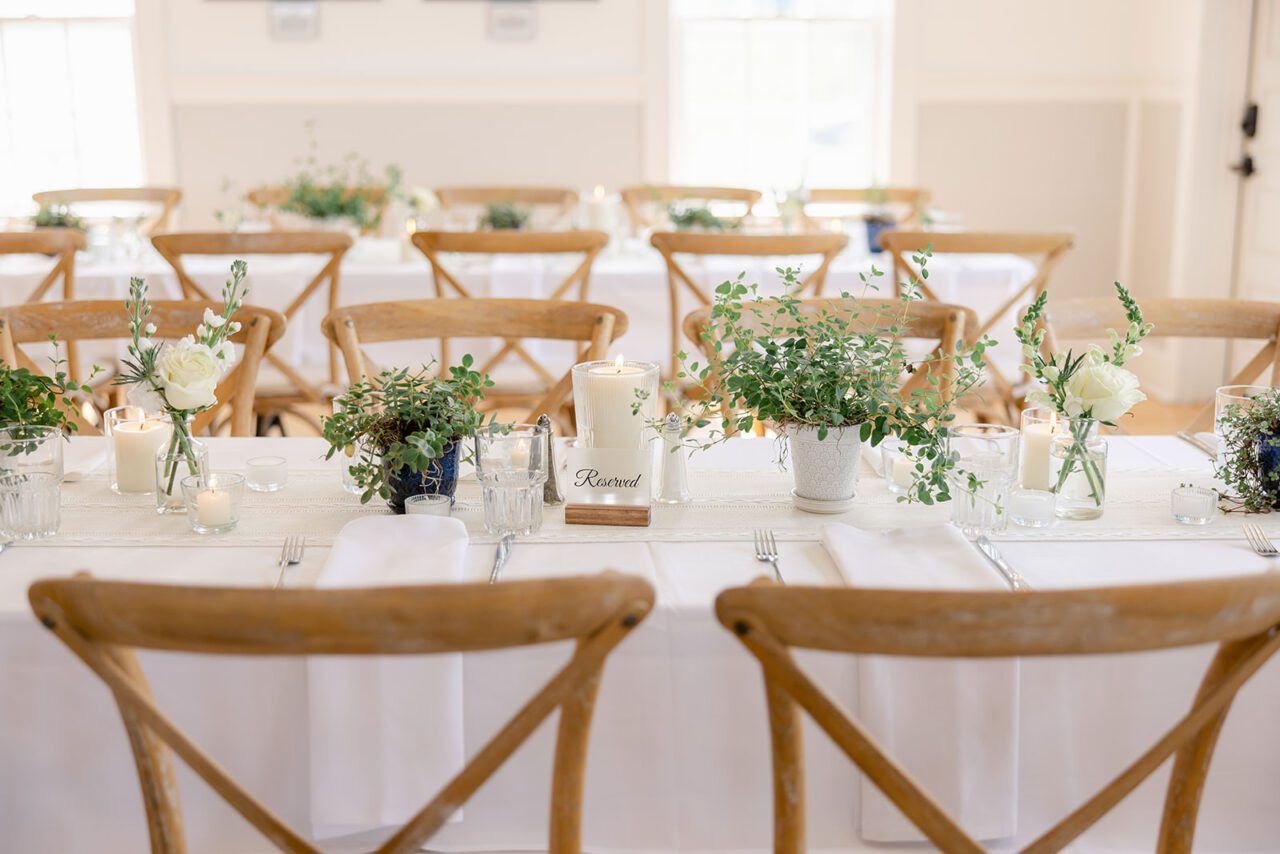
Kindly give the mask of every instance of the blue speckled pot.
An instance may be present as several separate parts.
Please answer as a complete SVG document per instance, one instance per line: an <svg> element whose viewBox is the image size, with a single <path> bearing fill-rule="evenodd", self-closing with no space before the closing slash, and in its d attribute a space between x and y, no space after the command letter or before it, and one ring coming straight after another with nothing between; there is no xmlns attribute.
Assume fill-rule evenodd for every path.
<svg viewBox="0 0 1280 854"><path fill-rule="evenodd" d="M1280 436L1274 435L1261 435L1258 439L1257 449L1260 469L1264 477L1270 483L1276 483L1280 478Z"/></svg>
<svg viewBox="0 0 1280 854"><path fill-rule="evenodd" d="M395 472L387 472L386 483L392 493L386 504L397 514L403 514L405 510L405 500L409 495L426 494L439 494L453 497L457 487L458 471L459 441L455 440L446 446L445 453L433 461L426 471L413 471L405 466Z"/></svg>
<svg viewBox="0 0 1280 854"><path fill-rule="evenodd" d="M866 231L867 242L869 251L874 254L882 251L879 241L881 233L895 228L896 224L890 221L880 220L864 220Z"/></svg>

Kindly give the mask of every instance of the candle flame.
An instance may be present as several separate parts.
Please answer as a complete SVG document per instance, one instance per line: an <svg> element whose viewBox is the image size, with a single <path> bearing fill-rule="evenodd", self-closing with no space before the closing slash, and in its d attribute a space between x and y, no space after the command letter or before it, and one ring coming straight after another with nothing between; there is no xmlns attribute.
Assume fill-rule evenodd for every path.
<svg viewBox="0 0 1280 854"><path fill-rule="evenodd" d="M625 363L623 355L619 354L615 360L614 365L615 369L620 372L625 367Z"/></svg>
<svg viewBox="0 0 1280 854"><path fill-rule="evenodd" d="M603 200L605 197L605 186L598 184L593 188L593 195L596 200Z"/></svg>
<svg viewBox="0 0 1280 854"><path fill-rule="evenodd" d="M417 227L416 218L410 217L405 220L405 230L407 235L411 236L416 233Z"/></svg>

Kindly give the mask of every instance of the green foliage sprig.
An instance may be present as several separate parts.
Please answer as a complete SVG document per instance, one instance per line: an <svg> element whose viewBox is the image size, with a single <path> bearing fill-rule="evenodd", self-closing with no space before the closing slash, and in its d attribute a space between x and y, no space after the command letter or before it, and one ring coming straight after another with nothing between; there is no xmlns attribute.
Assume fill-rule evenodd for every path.
<svg viewBox="0 0 1280 854"><path fill-rule="evenodd" d="M474 359L466 354L459 365L449 367L449 377L441 377L427 365L416 371L401 369L383 371L375 378L354 383L337 400L333 416L322 419L322 434L329 445L326 460L341 452L351 459L349 471L362 492L361 501L366 503L376 494L385 499L391 498L387 477L405 466L416 473L428 470L432 462L444 455L451 443L472 435L484 425L484 417L476 408L486 389L494 385L490 378L473 369Z"/></svg>
<svg viewBox="0 0 1280 854"><path fill-rule="evenodd" d="M685 434L702 429L707 437L691 444L702 449L724 440L733 430L749 431L757 420L776 424L784 434L789 427L817 426L819 441L837 428L858 427L860 439L878 445L885 437L898 436L904 442L904 454L915 461L915 475L908 493L898 499L929 504L950 499L951 479L958 474L956 462L947 451L946 426L955 419L950 403L981 385L983 353L996 343L988 337L950 353L940 353L923 360L912 360L903 344L910 327L909 305L920 298L917 279L902 284L899 297L875 303L876 308L849 312L836 307L813 309L794 296L801 284L797 269L780 269L787 295L773 301L760 298L757 285L747 285L743 277L718 285L708 327L703 334L713 356L706 364L680 353L677 380L691 384L698 392L684 423ZM925 370L929 381L904 401L898 393L904 376ZM950 400L944 400L939 388L939 369L952 362L957 369ZM861 274L864 300L879 288L874 280L884 274L872 266L870 274ZM931 248L912 257L925 277ZM716 416L714 411L726 406L731 414Z"/></svg>
<svg viewBox="0 0 1280 854"><path fill-rule="evenodd" d="M74 215L66 204L43 205L31 219L32 225L41 228L67 228L84 233L87 228L85 221L81 217Z"/></svg>
<svg viewBox="0 0 1280 854"><path fill-rule="evenodd" d="M668 216L673 226L677 231L700 230L722 232L728 230L735 230L741 225L738 221L721 218L717 216L708 208L704 206L671 205L667 209Z"/></svg>
<svg viewBox="0 0 1280 854"><path fill-rule="evenodd" d="M339 164L321 165L317 154L318 144L313 123L308 121L309 153L301 162L302 170L283 184L286 194L277 206L282 211L315 219L347 218L363 231L378 229L381 224L383 201L398 194L403 173L396 164L387 165L381 180L372 174L367 162L354 153L348 153Z"/></svg>
<svg viewBox="0 0 1280 854"><path fill-rule="evenodd" d="M524 228L528 225L531 215L530 209L510 202L498 202L485 205L485 209L478 222L478 227L482 229L499 230L519 230Z"/></svg>
<svg viewBox="0 0 1280 854"><path fill-rule="evenodd" d="M1280 507L1280 467L1274 464L1280 460L1280 390L1271 389L1251 398L1248 402L1231 405L1216 418L1215 430L1222 440L1222 449L1215 464L1215 475L1226 487L1220 507L1227 512L1267 513Z"/></svg>
<svg viewBox="0 0 1280 854"><path fill-rule="evenodd" d="M65 370L66 360L59 356L56 337L50 334L49 339L56 352L49 360L53 368L51 375L42 375L21 367L0 366L0 427L14 432L17 438L23 438L23 427L57 427L67 435L79 429L70 414L76 405L72 395L76 393L92 394L90 385L73 381ZM90 378L102 370L94 365ZM21 447L12 453L22 452Z"/></svg>

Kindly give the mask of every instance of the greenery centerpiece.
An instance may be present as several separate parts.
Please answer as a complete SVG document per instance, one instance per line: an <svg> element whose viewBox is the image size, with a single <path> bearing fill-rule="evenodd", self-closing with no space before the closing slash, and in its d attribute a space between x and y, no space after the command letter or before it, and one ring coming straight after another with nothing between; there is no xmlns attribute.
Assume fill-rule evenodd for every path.
<svg viewBox="0 0 1280 854"><path fill-rule="evenodd" d="M1088 519L1100 517L1105 499L1106 441L1099 436L1099 425L1112 426L1147 396L1140 391L1138 377L1121 366L1142 353L1141 343L1154 327L1144 320L1142 309L1118 281L1114 286L1129 323L1122 335L1113 329L1108 330L1112 342L1109 350L1093 344L1083 352L1046 353L1043 346L1045 331L1041 323L1049 295L1043 291L1028 308L1015 332L1026 360L1023 370L1041 385L1027 395L1027 403L1050 408L1060 416L1059 433L1052 441L1050 456L1051 484L1057 496L1056 511L1061 518Z"/></svg>
<svg viewBox="0 0 1280 854"><path fill-rule="evenodd" d="M427 365L416 371L401 369L383 371L376 378L355 382L335 401L334 414L322 420L322 433L329 446L326 459L342 453L352 461L347 465L354 482L362 489L361 502L368 502L376 493L398 513L404 513L404 499L412 494L431 493L452 496L456 488L457 465L465 440L484 425L484 416L475 408L493 382L472 368L473 358L466 354L459 365L449 367L449 377L441 377Z"/></svg>
<svg viewBox="0 0 1280 854"><path fill-rule="evenodd" d="M240 330L241 324L231 319L242 305L247 291L243 283L248 270L245 260L236 260L231 263L231 277L224 283L220 314L207 307L195 333L168 344L154 338L158 328L149 320L152 311L145 279L133 277L125 305L130 325L130 340L116 384L129 386L128 401L148 412L168 415L173 431L157 462L157 497L163 512L183 512L179 470L185 468L188 475L202 474L206 454L191 434L191 423L196 415L217 405L217 384L233 368L236 356L230 338Z"/></svg>
<svg viewBox="0 0 1280 854"><path fill-rule="evenodd" d="M789 450L796 465L797 497L818 500L845 500L853 496L861 441L877 445L891 435L902 440L904 454L913 461L913 481L901 500L930 504L949 499L958 466L947 450L947 425L955 418L950 402L974 390L982 381L982 354L996 342L987 338L949 353L939 352L922 360L911 357L904 342L910 327L909 308L920 296L917 281L902 284L899 297L869 300L850 312L836 303L805 303L793 294L801 287L797 269L781 270L787 295L771 301L760 298L757 285L747 285L742 277L719 285L703 337L711 357L703 364L680 352L677 381L693 386L692 403L683 425L686 436L703 433L692 447L706 448L761 421L775 425L787 442L779 446L783 463ZM943 396L938 379L940 369L950 364L957 368L950 396ZM906 377L923 371L928 380L904 399L899 392ZM872 295L881 272L872 266L870 274L862 274L862 300ZM914 258L926 270L929 248Z"/></svg>
<svg viewBox="0 0 1280 854"><path fill-rule="evenodd" d="M381 179L372 173L367 162L354 153L348 153L338 164L321 164L317 152L318 144L312 122L307 124L310 152L301 162L301 170L282 185L281 191L271 203L280 211L300 215L316 221L347 220L364 233L374 232L380 227L386 202L398 193L402 177L401 169L393 163L386 167Z"/></svg>
<svg viewBox="0 0 1280 854"><path fill-rule="evenodd" d="M51 335L49 339L56 352L49 358L54 371L49 375L38 374L24 367L11 367L0 363L0 470L23 467L37 458L57 458L60 471L61 448L58 443L79 428L70 414L76 405L73 395L77 393L92 394L92 388L87 384L74 381L65 370L66 361L57 354L57 338ZM96 365L89 379L101 370Z"/></svg>
<svg viewBox="0 0 1280 854"><path fill-rule="evenodd" d="M528 226L531 215L531 209L509 202L497 202L487 204L478 222L478 228L485 230L521 230Z"/></svg>
<svg viewBox="0 0 1280 854"><path fill-rule="evenodd" d="M1245 402L1230 405L1217 417L1215 427L1222 444L1215 466L1215 474L1226 487L1222 507L1228 512L1241 510L1251 513L1265 513L1280 508L1280 390L1272 388L1255 395Z"/></svg>
<svg viewBox="0 0 1280 854"><path fill-rule="evenodd" d="M673 227L678 231L696 230L722 232L729 230L736 230L741 224L737 221L718 217L707 207L701 206L673 204L667 207L667 213Z"/></svg>
<svg viewBox="0 0 1280 854"><path fill-rule="evenodd" d="M61 204L43 205L31 219L32 225L38 228L66 228L84 233L87 229L85 220L71 212L69 206Z"/></svg>

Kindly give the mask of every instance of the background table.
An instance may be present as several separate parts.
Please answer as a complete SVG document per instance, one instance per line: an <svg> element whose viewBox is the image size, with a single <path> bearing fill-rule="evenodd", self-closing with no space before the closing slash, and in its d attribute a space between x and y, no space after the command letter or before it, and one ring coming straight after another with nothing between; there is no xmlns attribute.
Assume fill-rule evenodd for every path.
<svg viewBox="0 0 1280 854"><path fill-rule="evenodd" d="M714 620L710 605L717 591L761 574L750 550L750 527L766 523L780 533L783 572L792 583L843 583L816 536L825 519L793 511L785 496L790 476L770 466L770 441L743 439L695 459L693 506L658 509L652 530L564 528L552 512L541 536L516 544L504 577L513 579L618 569L647 578L658 590L657 610L616 652L606 670L592 737L585 816L585 842L592 851L764 851L771 841L768 740L759 668ZM380 511L340 491L337 462L325 463L317 440L233 439L210 442L214 467L238 469L249 455L280 452L290 459L291 483L282 493L251 496L240 530L224 537L198 537L181 518L155 517L145 499L119 499L97 478L65 486L65 532L53 540L11 548L0 557L0 822L6 851L144 851L145 823L126 739L107 690L33 619L25 602L25 587L36 578L87 569L102 577L208 584L270 585L283 535L301 531L311 537L305 561L288 575L289 585L311 585L343 520ZM1023 661L1020 684L1018 841L1026 842L1143 750L1189 703L1211 650L1193 648L1153 654ZM1208 477L1207 460L1175 439L1113 439L1112 505L1099 523L1066 524L1031 535L1011 529L1001 548L1033 586L1044 588L1221 576L1271 568L1247 549L1233 519L1201 529L1174 527L1166 511L1169 484ZM290 822L326 824L309 812L307 670L300 659L238 660L160 653L143 656L157 700L211 753ZM1280 669L1273 662L1241 693L1225 728L1205 795L1197 851L1273 851L1280 834L1280 734L1273 723L1280 694ZM553 729L545 726L435 840L435 850L543 847ZM473 753L562 660L568 649L559 646L464 656L465 745ZM811 725L807 731L811 847L816 850L868 850L858 835L857 773ZM194 852L257 852L271 849L178 763L188 830ZM1166 772L1160 772L1085 839L1080 851L1150 851ZM944 520L946 508L895 507L881 480L864 471L859 507L844 518L873 528ZM856 663L851 657L812 653L801 661L842 703L854 704ZM462 484L459 514L474 534L465 571L470 580L486 578L494 550L479 530L474 484Z"/></svg>

